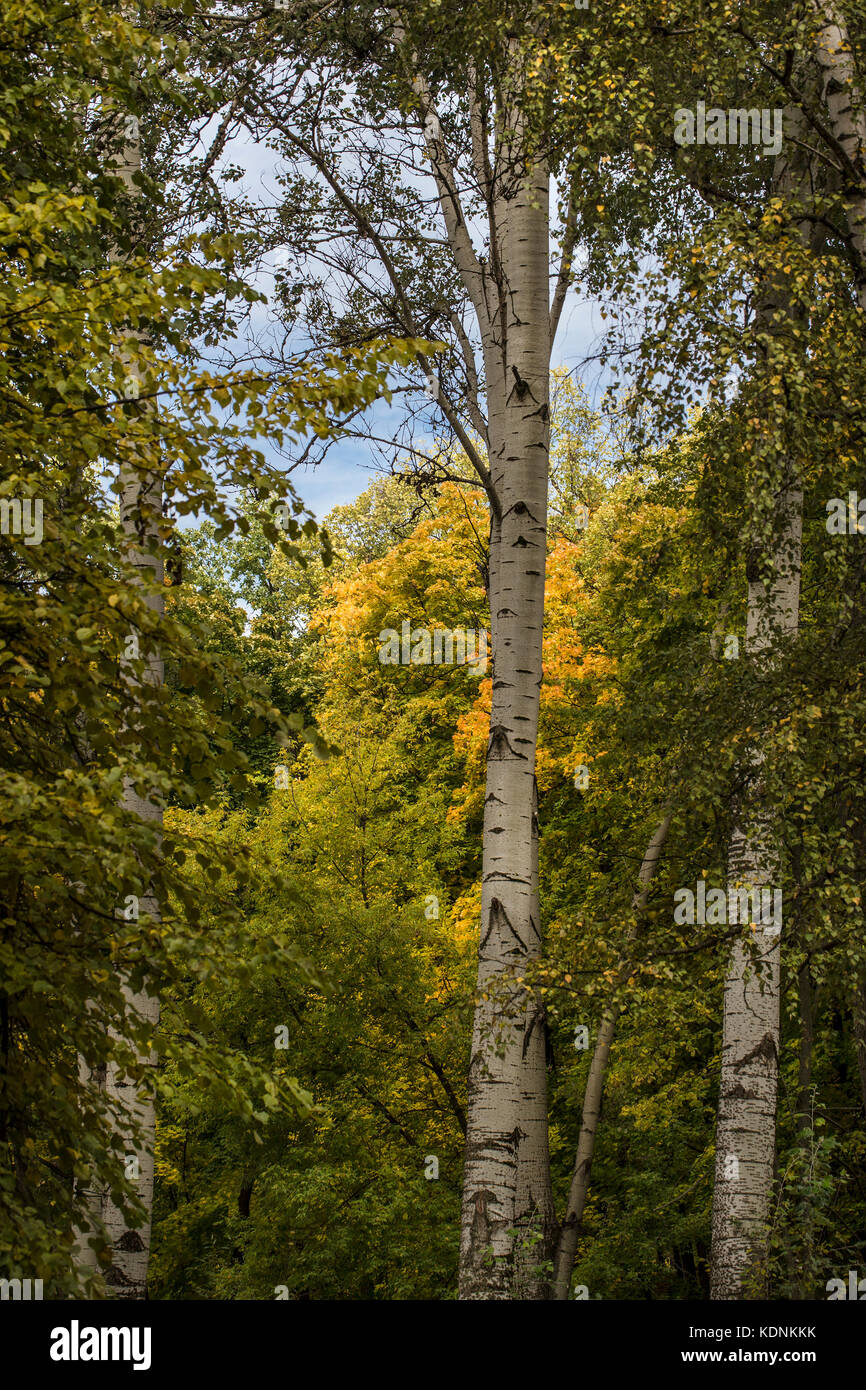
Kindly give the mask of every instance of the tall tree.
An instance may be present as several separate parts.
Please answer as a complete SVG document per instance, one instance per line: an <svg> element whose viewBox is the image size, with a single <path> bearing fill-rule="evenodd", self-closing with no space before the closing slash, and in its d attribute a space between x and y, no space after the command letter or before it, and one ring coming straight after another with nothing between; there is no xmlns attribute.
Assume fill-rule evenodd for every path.
<svg viewBox="0 0 866 1390"><path fill-rule="evenodd" d="M469 1081L460 1294L466 1298L543 1297L555 1230L548 1157L545 1029L542 1003L529 978L543 946L538 893L535 767L542 654L550 431L548 385L552 346L569 282L573 229L566 217L562 265L551 296L549 245L557 224L551 214L549 155L525 114L537 43L549 16L535 4L520 5L508 17L490 5L457 14L454 7L356 5L326 23L299 3L284 16L303 37L289 57L267 34L261 41L263 71L237 70L234 100L258 135L278 136L288 167L283 179L290 195L269 234L295 252L292 306L314 340L401 329L442 342L439 359L420 353L412 391L424 385L484 489L491 513L488 552L483 563L490 601L494 679L487 756L477 1000ZM454 475L453 455L421 447L407 437L406 452L419 486ZM330 280L310 282L311 258L329 270ZM292 204L305 207L296 229L290 220Z"/></svg>
<svg viewBox="0 0 866 1390"><path fill-rule="evenodd" d="M153 1201L156 1112L153 1086L131 1077L112 1059L91 1072L82 1058L83 1081L104 1090L107 1103L117 1117L117 1142L124 1154L126 1171L140 1199L145 1219L132 1225L125 1207L112 1199L110 1188L86 1192L92 1211L106 1234L109 1263L103 1278L113 1297L138 1301L146 1297ZM138 576L144 602L159 627L164 614L163 499L162 468L145 472L121 463L118 480L121 534L133 572ZM119 178L128 205L132 210L141 194L142 152L138 118L131 112L109 113L106 158L109 170ZM157 691L164 681L164 663L160 651L149 642L143 655L139 650L139 634L133 629L121 660L124 679L131 687L133 712L136 704L135 688L142 683ZM124 780L122 808L154 829L156 846L161 845L163 813L159 796L139 788L131 777ZM159 999L147 980L136 990L124 980L121 985L126 1010L153 1036L159 1024ZM119 342L119 360L130 410L135 410L143 381L139 360ZM161 907L150 882L132 909L158 925ZM95 1250L84 1241L80 1251L85 1267L95 1268ZM157 1061L153 1049L137 1059L145 1074ZM135 20L131 4L122 6L123 18L130 24ZM132 341L147 343L146 335L132 328ZM130 732L134 738L136 721L134 712Z"/></svg>

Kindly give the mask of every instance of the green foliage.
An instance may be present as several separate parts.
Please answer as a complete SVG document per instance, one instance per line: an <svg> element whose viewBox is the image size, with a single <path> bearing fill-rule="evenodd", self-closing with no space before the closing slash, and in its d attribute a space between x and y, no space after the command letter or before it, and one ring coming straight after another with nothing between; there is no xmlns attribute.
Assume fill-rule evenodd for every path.
<svg viewBox="0 0 866 1390"><path fill-rule="evenodd" d="M403 133L412 100L374 5L247 14L243 63L205 6L147 7L135 26L119 7L7 0L0 15L0 404L3 414L0 569L0 887L0 1269L45 1280L54 1297L82 1291L70 1256L87 1186L107 1187L135 1221L143 1216L117 1149L111 1102L79 1072L112 1063L158 1096L158 1139L152 1294L159 1298L421 1299L454 1297L491 670L380 662L384 629L487 628L487 508L460 452L441 439L317 527L273 460L349 434L357 417L439 354L443 381L465 408L464 353L450 311L463 300L451 256L429 233L424 192L401 173L383 131ZM581 1026L593 1043L605 1008L621 1007L574 1276L598 1298L706 1297L722 985L731 930L674 924L672 894L680 885L725 883L732 808L751 749L761 748L764 803L779 829L785 909L777 1178L766 1273L772 1298L822 1298L827 1277L863 1264L866 1062L864 605L863 539L827 533L826 499L865 493L862 269L845 221L849 189L825 134L808 207L773 190L771 159L758 147L677 147L672 111L699 101L772 108L816 96L804 79L815 19L797 7L663 4L462 6L425 0L410 9L409 37L435 56L430 78L450 137L464 136L457 100L473 67L498 83L519 51L530 75L528 111L566 196L584 285L617 310L603 353L620 388L612 424L564 371L553 374L550 542L538 780L545 957L523 984L540 989L547 1011L554 1190L564 1208L590 1055L574 1043ZM278 211L270 219L246 202L237 171L178 153L191 129L222 111L261 123L278 74L314 72L318 103L303 99L274 138L286 159ZM764 668L745 652L745 597L773 539L773 500L794 469L805 500L799 635ZM252 282L259 255L284 242L290 251L268 308L290 332L303 317L311 343L273 372L231 362L243 324L264 302ZM299 142L330 129L364 215L384 234L412 307L372 273L345 206ZM119 472L162 491L158 545L167 569L162 617L119 528ZM119 112L141 117L142 166L134 199L113 170ZM668 809L672 828L643 913L631 905L648 838ZM148 981L163 1002L156 1036L127 1002ZM122 806L125 787L165 809L164 835ZM327 294L320 272L338 264L344 297ZM848 6L856 53L862 52L863 5ZM166 682L147 682L147 653L160 650ZM41 536L16 524L39 502ZM160 921L127 909L153 894Z"/></svg>
<svg viewBox="0 0 866 1390"><path fill-rule="evenodd" d="M58 1296L77 1287L69 1254L76 1225L86 1226L83 1188L104 1186L135 1215L141 1211L113 1141L111 1102L80 1079L79 1058L97 1072L110 1059L138 1083L154 1039L127 999L149 979L162 991L218 973L243 980L242 914L223 896L203 938L204 900L190 883L189 864L197 861L212 882L236 864L191 826L160 835L120 804L125 787L159 805L205 806L257 793L235 726L288 745L298 734L323 749L321 735L296 713L283 714L227 651L208 651L200 614L158 617L110 501L121 469L141 487L157 477L164 497L159 543L172 546L181 516L207 514L217 540L249 526L234 500L240 491L289 500L292 512L283 531L271 515L259 523L270 543L292 560L315 526L297 519L303 508L256 443L329 432L340 418L387 391L382 373L415 345L375 344L299 364L272 381L249 370L220 375L202 368L192 339L175 328L179 316L205 329L213 299L249 304L256 293L224 270L229 238L165 238L149 258L130 250L120 261L107 252L128 240L115 177L100 171L99 142L79 115L96 79L104 107L121 106L161 43L107 10L11 4L3 11L5 86L0 148L0 236L7 258L0 299L4 351L0 363L4 440L0 500L41 505L43 534L36 541L12 519L2 543L0 679L4 914L0 936L0 1145L0 1258L10 1274L36 1272ZM309 1100L289 1077L275 1081L239 1057L202 1051L195 1029L177 1027L165 1040L165 1062L222 1098L255 1130L275 1105L305 1109ZM146 679L147 653L156 647L168 658L185 701ZM165 908L158 923L130 905L152 894ZM262 1089L264 1109L249 1100ZM130 399L129 377L141 384Z"/></svg>

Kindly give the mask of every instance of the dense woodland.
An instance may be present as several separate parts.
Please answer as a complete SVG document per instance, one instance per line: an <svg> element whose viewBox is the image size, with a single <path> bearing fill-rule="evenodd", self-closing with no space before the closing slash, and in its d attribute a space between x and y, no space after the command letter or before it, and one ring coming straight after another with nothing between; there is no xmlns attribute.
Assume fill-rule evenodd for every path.
<svg viewBox="0 0 866 1390"><path fill-rule="evenodd" d="M0 522L0 1278L43 1280L46 1297L182 1300L828 1300L866 1274L866 689L866 352L866 4L861 0L472 0L280 0L3 1L0 5ZM303 491L344 459L363 459L351 500L313 517ZM593 319L574 351L559 345Z"/></svg>

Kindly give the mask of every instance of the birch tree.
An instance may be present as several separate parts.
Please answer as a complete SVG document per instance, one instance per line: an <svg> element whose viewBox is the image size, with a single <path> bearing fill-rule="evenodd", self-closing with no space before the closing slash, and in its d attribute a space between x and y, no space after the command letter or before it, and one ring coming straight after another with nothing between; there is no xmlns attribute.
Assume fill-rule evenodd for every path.
<svg viewBox="0 0 866 1390"><path fill-rule="evenodd" d="M130 1225L129 1210L113 1200L109 1189L94 1189L85 1194L99 1227L105 1231L110 1262L103 1276L113 1298L140 1300L146 1298L153 1197L156 1114L153 1086L146 1074L157 1063L154 1049L138 1057L144 1076L132 1078L113 1059L93 1072L82 1059L83 1080L104 1090L107 1105L117 1117L117 1141L123 1150L127 1175L137 1190L145 1220ZM121 464L118 480L122 544L142 590L142 600L159 625L165 613L162 524L163 514L162 476L159 470L143 472ZM107 156L133 208L139 195L142 166L139 120L131 111L109 120L110 132L122 146L117 157ZM139 649L139 634L132 630L122 657L122 678L131 688L133 710L138 700L135 688L144 685L157 692L164 680L164 663L158 647L148 645L142 654ZM156 846L160 846L163 817L161 801L126 777L122 797L123 809L154 829ZM150 984L136 989L124 981L121 987L126 1008L148 1035L155 1036L159 1021L159 1001ZM130 410L135 410L143 379L138 359L119 343L119 356ZM131 914L144 914L150 923L160 923L160 905L151 883L146 885L144 893L129 905ZM82 1245L82 1263L95 1268L95 1249L84 1241Z"/></svg>
<svg viewBox="0 0 866 1390"><path fill-rule="evenodd" d="M815 40L815 57L820 75L820 107L808 111L809 122L829 148L824 155L830 160L839 188L844 211L848 246L853 259L857 300L861 310L866 310L866 114L863 103L863 72L858 69L843 6L816 4L814 8L817 25Z"/></svg>
<svg viewBox="0 0 866 1390"><path fill-rule="evenodd" d="M307 220L302 238L279 208L271 236L292 248L297 313L312 336L357 340L373 330L436 339L439 355L419 354L417 373L405 389L434 398L440 428L457 441L489 500L490 534L479 560L487 585L491 615L493 694L487 754L477 1000L469 1077L460 1296L475 1299L545 1296L546 1279L538 1272L550 1257L555 1227L548 1158L544 1014L529 977L543 945L538 896L535 770L545 581L551 349L568 287L575 228L566 220L561 268L551 291L549 244L557 223L552 215L549 160L525 113L537 9L528 5L517 24L482 6L456 19L454 13L356 6L346 24L307 30L305 80L274 67L267 84L250 70L239 77L235 103L259 138L277 137L288 164L283 180L293 199L313 194L323 211ZM455 474L447 452L418 446L417 432L395 441L420 488ZM304 268L317 259L329 279L303 289Z"/></svg>
<svg viewBox="0 0 866 1390"><path fill-rule="evenodd" d="M757 950L741 941L735 947L725 986L722 1063L713 1212L712 1297L738 1298L760 1285L774 1179L776 1090L779 1052L779 930L757 927ZM819 19L816 59L806 50L799 70L820 75L820 103L815 100L815 81L803 81L807 99L789 111L788 148L776 161L773 191L790 207L795 223L798 209L806 215L799 223L799 239L816 247L814 163L806 154L814 126L828 144L837 186L841 188L849 247L853 254L857 300L864 307L863 255L866 220L863 154L865 129L850 43L842 18L834 9L816 7ZM750 573L746 646L757 673L766 668L775 650L796 638L799 609L803 497L797 460L782 457L776 481L771 544L762 557L771 577ZM761 799L761 751L755 748L744 797L756 804L750 812L738 811L729 854L729 881L734 885L780 883L779 832ZM783 284L763 299L756 328L767 335L767 344L804 317L804 306L793 305L789 287Z"/></svg>
<svg viewBox="0 0 866 1390"><path fill-rule="evenodd" d="M743 104L743 91L751 93L748 105L775 104L781 91L788 104L784 146L767 181L743 152L673 150L671 172L686 224L699 223L712 207L721 274L714 273L698 232L689 251L691 266L673 249L682 233L663 210L656 222L645 205L639 215L657 230L670 226L674 236L660 249L666 280L659 285L661 329L640 313L644 335L632 401L670 423L695 385L723 415L730 405L719 390L733 355L730 312L741 290L724 276L729 255L738 244L750 245L761 273L754 290L758 310L751 322L748 357L754 378L742 397L752 435L738 431L738 446L751 460L746 484L748 609L745 644L755 701L772 680L797 633L803 498L801 472L810 406L804 387L810 293L817 295L809 274L819 251L850 261L857 295L862 304L862 185L863 118L852 42L838 9L815 4L786 12L771 6L749 16L711 8L676 40L667 17L650 4L642 15L659 53L666 49L670 64L656 69L648 127L656 149L671 149L669 121L676 109ZM714 1297L742 1296L750 1268L763 1259L772 1194L779 1029L779 942L767 928L735 947L726 986L713 1239ZM729 887L781 883L785 822L763 777L763 754L752 744L736 772L734 824L728 856ZM601 245L597 260L613 265L616 289L623 292L637 268L625 253ZM648 189L634 140L635 208ZM680 390L653 383L653 372L664 359ZM584 71L566 65L564 83L583 96ZM621 207L614 175L598 202ZM607 1018L597 1048L600 1061L611 1032ZM586 1097L592 1102L599 1083L593 1067ZM815 52L823 75L822 91L815 84ZM702 201L689 204L689 187ZM591 1136L580 1137L585 1154Z"/></svg>

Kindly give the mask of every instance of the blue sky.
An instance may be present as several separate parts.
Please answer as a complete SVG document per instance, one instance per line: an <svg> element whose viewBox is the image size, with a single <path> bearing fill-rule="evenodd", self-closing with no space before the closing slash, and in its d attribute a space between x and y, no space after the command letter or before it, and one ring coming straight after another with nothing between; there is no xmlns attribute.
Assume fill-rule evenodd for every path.
<svg viewBox="0 0 866 1390"><path fill-rule="evenodd" d="M382 470L382 461L370 444L360 440L342 439L332 444L324 460L317 465L296 470L291 476L293 486L310 511L320 520L334 507L354 500L365 490L374 476ZM563 365L575 371L597 342L603 326L596 302L583 300L575 290L565 305L552 365ZM401 416L399 407L381 401L367 415L375 424L375 432L382 437L396 436ZM586 375L585 384L592 398L598 368L591 364ZM434 417L431 412L431 435Z"/></svg>
<svg viewBox="0 0 866 1390"><path fill-rule="evenodd" d="M365 490L374 476L382 470L382 462L374 447L360 440L344 439L334 442L321 464L296 470L291 476L293 486L307 507L320 520L335 506L352 501ZM580 374L580 363L597 344L604 325L599 315L599 303L581 296L579 284L570 293L563 311L552 366L564 365ZM225 162L243 166L246 173L241 188L250 198L273 203L278 187L276 176L279 156L266 145L243 138L233 142L224 155ZM377 434L387 438L396 436L400 419L400 409L381 401L367 417L375 422ZM591 363L583 379L591 398L596 401L598 368ZM268 310L260 305L254 312L254 327L259 332L267 326ZM264 294L272 290L272 274L266 271L256 283ZM431 435L434 429L435 409L431 407Z"/></svg>

